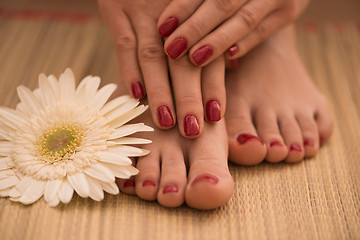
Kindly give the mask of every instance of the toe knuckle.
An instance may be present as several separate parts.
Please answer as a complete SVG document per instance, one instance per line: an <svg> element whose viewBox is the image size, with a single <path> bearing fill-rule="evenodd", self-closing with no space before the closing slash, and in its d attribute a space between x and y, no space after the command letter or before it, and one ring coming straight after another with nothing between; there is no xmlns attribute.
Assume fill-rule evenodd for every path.
<svg viewBox="0 0 360 240"><path fill-rule="evenodd" d="M164 57L164 53L162 47L155 44L149 44L139 49L139 57L141 60L148 61L159 60L157 59L162 58Z"/></svg>
<svg viewBox="0 0 360 240"><path fill-rule="evenodd" d="M240 16L245 25L250 29L254 29L257 24L259 20L258 16L256 12L253 8L245 6L240 10Z"/></svg>

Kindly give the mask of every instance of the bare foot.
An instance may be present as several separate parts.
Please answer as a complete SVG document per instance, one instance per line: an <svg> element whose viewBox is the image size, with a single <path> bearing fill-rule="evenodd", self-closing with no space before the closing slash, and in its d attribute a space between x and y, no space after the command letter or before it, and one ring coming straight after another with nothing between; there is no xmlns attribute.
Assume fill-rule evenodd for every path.
<svg viewBox="0 0 360 240"><path fill-rule="evenodd" d="M297 162L306 157L314 156L317 152L321 143L329 138L332 132L333 124L328 108L326 99L317 89L306 72L299 58L296 48L294 28L290 26L282 30L270 38L239 61L237 69L227 73L226 77L227 101L226 123L229 136L229 157L231 161L238 164L251 165L257 164L265 159L270 162L278 162L284 160L288 162Z"/></svg>

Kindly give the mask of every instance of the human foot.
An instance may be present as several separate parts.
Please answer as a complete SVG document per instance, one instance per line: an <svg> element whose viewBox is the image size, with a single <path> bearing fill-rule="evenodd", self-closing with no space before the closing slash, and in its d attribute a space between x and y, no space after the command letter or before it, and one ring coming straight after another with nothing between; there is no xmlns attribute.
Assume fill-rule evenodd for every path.
<svg viewBox="0 0 360 240"><path fill-rule="evenodd" d="M237 69L227 73L226 84L228 105L225 117L229 138L229 159L237 164L252 165L257 164L265 159L270 162L278 162L284 160L288 162L296 162L306 157L314 156L318 151L320 145L330 137L333 125L325 97L319 92L307 74L300 60L296 49L294 28L290 26L282 30L255 49L239 61Z"/></svg>

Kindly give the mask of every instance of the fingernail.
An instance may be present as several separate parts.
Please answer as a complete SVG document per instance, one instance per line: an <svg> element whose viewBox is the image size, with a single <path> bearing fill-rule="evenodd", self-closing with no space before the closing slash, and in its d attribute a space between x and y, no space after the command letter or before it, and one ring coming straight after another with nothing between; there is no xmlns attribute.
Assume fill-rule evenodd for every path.
<svg viewBox="0 0 360 240"><path fill-rule="evenodd" d="M229 51L229 55L232 56L234 56L239 50L238 46L236 45L238 44L235 44L231 46L228 51Z"/></svg>
<svg viewBox="0 0 360 240"><path fill-rule="evenodd" d="M284 145L280 143L281 142L275 141L270 143L270 147L279 146L277 147L281 147Z"/></svg>
<svg viewBox="0 0 360 240"><path fill-rule="evenodd" d="M256 136L248 134L242 134L237 137L237 142L238 140L239 144L244 144L249 141L256 140L263 144L265 143L262 140Z"/></svg>
<svg viewBox="0 0 360 240"><path fill-rule="evenodd" d="M125 181L123 187L126 188L131 187L135 187L135 181L133 179L129 179Z"/></svg>
<svg viewBox="0 0 360 240"><path fill-rule="evenodd" d="M186 136L194 136L199 135L200 130L198 122L195 116L191 115L187 115L184 120L184 128Z"/></svg>
<svg viewBox="0 0 360 240"><path fill-rule="evenodd" d="M290 151L297 151L302 152L302 149L299 145L293 144L291 145L290 146Z"/></svg>
<svg viewBox="0 0 360 240"><path fill-rule="evenodd" d="M178 19L174 18L175 17L171 17L166 20L166 21L162 23L158 29L159 32L162 37L164 38L171 34L178 25L179 22Z"/></svg>
<svg viewBox="0 0 360 240"><path fill-rule="evenodd" d="M217 184L218 180L218 178L210 174L203 174L198 176L193 180L192 185L193 185L200 181L203 181L204 180L212 184Z"/></svg>
<svg viewBox="0 0 360 240"><path fill-rule="evenodd" d="M209 100L206 106L206 112L208 121L213 121L211 122L219 121L221 118L221 112L219 103L215 100Z"/></svg>
<svg viewBox="0 0 360 240"><path fill-rule="evenodd" d="M180 56L183 51L187 48L187 42L185 38L177 38L171 43L170 43L166 49L166 51L169 57L173 59L175 59L179 56Z"/></svg>
<svg viewBox="0 0 360 240"><path fill-rule="evenodd" d="M156 186L154 182L149 180L145 180L147 181L144 181L142 185L143 187L148 186L154 186L155 187Z"/></svg>
<svg viewBox="0 0 360 240"><path fill-rule="evenodd" d="M313 141L309 140L305 140L304 142L304 146L314 147L315 145Z"/></svg>
<svg viewBox="0 0 360 240"><path fill-rule="evenodd" d="M192 57L197 65L201 65L211 56L213 51L211 47L206 45L196 50L192 55Z"/></svg>
<svg viewBox="0 0 360 240"><path fill-rule="evenodd" d="M160 125L165 127L172 126L173 126L174 122L173 117L172 117L170 109L165 105L163 105L158 108L158 117Z"/></svg>
<svg viewBox="0 0 360 240"><path fill-rule="evenodd" d="M163 190L162 194L163 192L163 194L171 192L178 192L178 188L176 186L172 185L168 186L166 186Z"/></svg>
<svg viewBox="0 0 360 240"><path fill-rule="evenodd" d="M141 83L139 82L136 82L132 83L131 87L132 89L133 97L139 99L144 97L144 91Z"/></svg>

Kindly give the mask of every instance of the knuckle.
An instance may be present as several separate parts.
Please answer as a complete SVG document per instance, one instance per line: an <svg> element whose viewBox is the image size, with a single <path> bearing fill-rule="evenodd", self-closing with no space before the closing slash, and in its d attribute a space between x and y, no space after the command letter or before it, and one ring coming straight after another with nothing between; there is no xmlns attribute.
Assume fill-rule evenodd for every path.
<svg viewBox="0 0 360 240"><path fill-rule="evenodd" d="M187 32L191 32L193 36L198 36L203 37L201 36L205 35L205 30L206 30L203 22L191 22L187 23L189 24L188 26L190 30Z"/></svg>
<svg viewBox="0 0 360 240"><path fill-rule="evenodd" d="M167 86L163 84L161 86L160 84L156 86L149 85L151 86L147 86L146 90L149 101L154 102L160 101L161 100L159 96L160 96L164 97L165 93L169 91L168 86ZM171 96L168 97L171 98Z"/></svg>
<svg viewBox="0 0 360 240"><path fill-rule="evenodd" d="M240 14L241 18L248 28L251 29L255 28L259 20L257 14L255 10L249 7L244 6L240 11Z"/></svg>
<svg viewBox="0 0 360 240"><path fill-rule="evenodd" d="M232 13L237 6L238 2L237 0L215 0L215 5L217 9L225 13Z"/></svg>
<svg viewBox="0 0 360 240"><path fill-rule="evenodd" d="M164 57L164 53L162 47L158 45L153 44L149 44L139 49L139 58L146 61L149 60L149 61L154 60L156 60Z"/></svg>
<svg viewBox="0 0 360 240"><path fill-rule="evenodd" d="M122 34L115 37L115 44L116 48L118 51L122 51L131 49L135 49L136 47L136 41L135 37L131 34Z"/></svg>
<svg viewBox="0 0 360 240"><path fill-rule="evenodd" d="M189 95L184 95L177 99L177 105L182 106L199 106L201 109L202 105L202 101L200 97L200 96L193 95L187 94Z"/></svg>
<svg viewBox="0 0 360 240"><path fill-rule="evenodd" d="M257 42L262 42L270 35L270 31L268 27L267 29L267 27L263 25L259 25L257 28L258 36L259 38Z"/></svg>

